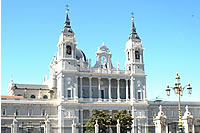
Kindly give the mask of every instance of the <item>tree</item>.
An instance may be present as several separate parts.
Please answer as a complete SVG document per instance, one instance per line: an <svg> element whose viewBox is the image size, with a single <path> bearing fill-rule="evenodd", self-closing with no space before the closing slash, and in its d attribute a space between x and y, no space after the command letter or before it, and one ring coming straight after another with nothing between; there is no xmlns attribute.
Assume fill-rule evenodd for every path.
<svg viewBox="0 0 200 133"><path fill-rule="evenodd" d="M94 133L94 127L96 119L98 121L99 129L100 129L102 133L106 133L107 128L110 124L111 126L112 119L109 113L107 113L103 111L98 110L94 109L96 110L93 110L93 114L89 119L85 126L86 126L86 130L85 133Z"/></svg>
<svg viewBox="0 0 200 133"><path fill-rule="evenodd" d="M131 131L132 128L131 127L133 123L132 121L133 119L130 113L127 113L126 110L121 110L123 111L120 111L114 114L113 118L112 119L112 125L117 125L117 121L119 118L120 125L120 129L122 133L129 131ZM115 130L117 129L113 128L111 129Z"/></svg>

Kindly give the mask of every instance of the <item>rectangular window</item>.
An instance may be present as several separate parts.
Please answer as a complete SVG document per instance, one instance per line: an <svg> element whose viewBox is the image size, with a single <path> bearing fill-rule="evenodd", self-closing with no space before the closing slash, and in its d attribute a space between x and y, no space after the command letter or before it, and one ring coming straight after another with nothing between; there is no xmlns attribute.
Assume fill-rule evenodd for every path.
<svg viewBox="0 0 200 133"><path fill-rule="evenodd" d="M2 110L2 114L3 116L6 115L6 109L4 107Z"/></svg>
<svg viewBox="0 0 200 133"><path fill-rule="evenodd" d="M141 92L138 92L138 98L140 101L141 97Z"/></svg>
<svg viewBox="0 0 200 133"><path fill-rule="evenodd" d="M16 109L15 114L18 115L19 115L19 109Z"/></svg>
<svg viewBox="0 0 200 133"><path fill-rule="evenodd" d="M71 98L71 90L67 90L67 94L68 98Z"/></svg>
<svg viewBox="0 0 200 133"><path fill-rule="evenodd" d="M6 128L1 127L3 128L1 128L1 133L6 133Z"/></svg>
<svg viewBox="0 0 200 133"><path fill-rule="evenodd" d="M28 111L28 115L31 116L33 111L34 110L30 109Z"/></svg>
<svg viewBox="0 0 200 133"><path fill-rule="evenodd" d="M28 129L28 133L32 133L32 130L30 129Z"/></svg>
<svg viewBox="0 0 200 133"><path fill-rule="evenodd" d="M44 133L44 128L42 126L40 129L40 133Z"/></svg>
<svg viewBox="0 0 200 133"><path fill-rule="evenodd" d="M104 90L101 90L101 98L104 99Z"/></svg>
<svg viewBox="0 0 200 133"><path fill-rule="evenodd" d="M140 55L139 51L135 51L135 57L136 59L140 59Z"/></svg>
<svg viewBox="0 0 200 133"><path fill-rule="evenodd" d="M46 115L46 110L44 109L42 109L41 115L44 116Z"/></svg>

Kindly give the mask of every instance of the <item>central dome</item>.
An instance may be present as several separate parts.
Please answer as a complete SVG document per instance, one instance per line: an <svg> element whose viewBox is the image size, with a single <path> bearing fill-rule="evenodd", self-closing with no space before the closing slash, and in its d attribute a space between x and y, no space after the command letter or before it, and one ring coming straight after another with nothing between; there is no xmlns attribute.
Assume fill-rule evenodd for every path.
<svg viewBox="0 0 200 133"><path fill-rule="evenodd" d="M83 51L78 48L76 48L76 58L77 60L81 60L86 62L86 57Z"/></svg>

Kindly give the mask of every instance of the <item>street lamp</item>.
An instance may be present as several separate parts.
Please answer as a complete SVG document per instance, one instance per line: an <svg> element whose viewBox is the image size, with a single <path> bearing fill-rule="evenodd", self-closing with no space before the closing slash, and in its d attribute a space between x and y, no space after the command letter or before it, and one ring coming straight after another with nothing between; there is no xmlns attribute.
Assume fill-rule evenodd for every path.
<svg viewBox="0 0 200 133"><path fill-rule="evenodd" d="M184 95L183 94L184 89L187 88L188 92L188 93L190 96L192 92L192 88L189 82L186 86L182 87L181 83L180 82L180 77L178 71L176 74L176 78L175 78L176 80L174 84L174 87L170 87L170 85L167 85L166 92L167 92L167 96L170 96L170 92L171 88L174 90L175 94L177 94L179 98L178 104L179 108L179 119L178 123L180 124L178 124L179 128L179 133L182 133L183 131L182 115L181 110L180 96Z"/></svg>

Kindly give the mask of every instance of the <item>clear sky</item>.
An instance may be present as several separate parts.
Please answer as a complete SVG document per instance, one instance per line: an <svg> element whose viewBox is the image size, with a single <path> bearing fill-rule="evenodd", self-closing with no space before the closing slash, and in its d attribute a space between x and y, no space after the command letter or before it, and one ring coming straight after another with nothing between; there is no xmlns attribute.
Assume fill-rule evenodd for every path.
<svg viewBox="0 0 200 133"><path fill-rule="evenodd" d="M104 42L109 47L112 54L112 62L115 67L119 60L120 68L124 70L125 56L125 45L129 35L131 26L131 12L134 12L136 26L138 34L143 41L144 53L145 71L147 75L147 96L149 100L154 100L158 96L164 100L178 100L174 93L168 98L166 95L165 88L167 84L173 85L176 72L180 73L182 85L186 85L190 81L193 88L193 94L189 97L186 89L182 99L185 100L200 100L200 51L200 0L109 0L21 0L2 0L2 15L1 19L2 27L2 35L1 50L2 58L1 91L2 95L7 95L7 90L10 79L13 79L15 83L29 83L42 84L42 77L49 74L49 63L57 51L57 44L60 33L63 28L66 15L65 12L65 5L68 4L70 9L69 15L72 28L75 33L79 48L83 50L87 57L92 59L92 65L96 60L96 52L98 47Z"/></svg>

